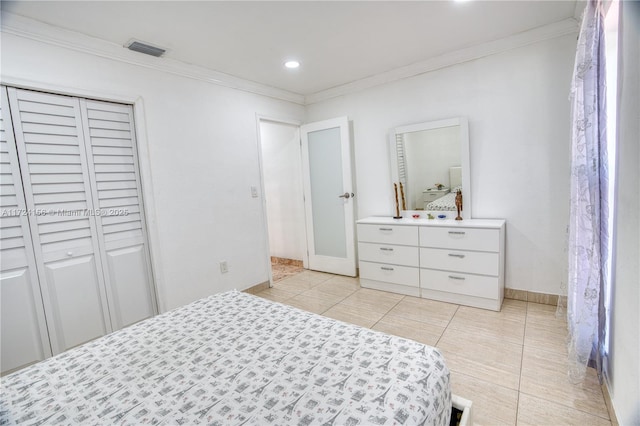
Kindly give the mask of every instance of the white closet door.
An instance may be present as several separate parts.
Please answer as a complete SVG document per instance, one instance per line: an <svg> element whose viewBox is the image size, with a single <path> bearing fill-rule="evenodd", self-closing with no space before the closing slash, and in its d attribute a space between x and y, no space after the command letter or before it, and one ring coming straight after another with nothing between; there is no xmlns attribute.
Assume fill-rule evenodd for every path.
<svg viewBox="0 0 640 426"><path fill-rule="evenodd" d="M37 213L30 223L31 231L51 343L54 354L105 334L112 330L110 322L102 268L99 258L98 240L92 202L79 102L77 98L9 88L8 92L27 207Z"/></svg>
<svg viewBox="0 0 640 426"><path fill-rule="evenodd" d="M4 373L30 364L51 356L51 352L38 280L21 180L18 160L9 110L6 88L1 87L0 129L0 334L1 338L0 371Z"/></svg>
<svg viewBox="0 0 640 426"><path fill-rule="evenodd" d="M87 147L92 191L96 206L101 212L96 218L108 293L110 302L112 323L115 330L151 316L155 315L155 302L147 242L140 182L132 107L127 105L85 100L81 100L84 133L88 142Z"/></svg>

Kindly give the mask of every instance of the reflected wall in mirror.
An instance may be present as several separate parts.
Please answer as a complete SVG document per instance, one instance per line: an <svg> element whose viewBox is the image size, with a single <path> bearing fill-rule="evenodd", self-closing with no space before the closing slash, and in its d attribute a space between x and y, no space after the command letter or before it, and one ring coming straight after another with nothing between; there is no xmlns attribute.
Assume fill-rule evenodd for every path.
<svg viewBox="0 0 640 426"><path fill-rule="evenodd" d="M399 127L392 130L390 145L392 181L403 183L408 211L421 211L437 216L444 214L449 219L453 219L456 215L455 196L458 189L462 191L464 203L462 218L470 218L470 199L468 124L466 118L454 118Z"/></svg>

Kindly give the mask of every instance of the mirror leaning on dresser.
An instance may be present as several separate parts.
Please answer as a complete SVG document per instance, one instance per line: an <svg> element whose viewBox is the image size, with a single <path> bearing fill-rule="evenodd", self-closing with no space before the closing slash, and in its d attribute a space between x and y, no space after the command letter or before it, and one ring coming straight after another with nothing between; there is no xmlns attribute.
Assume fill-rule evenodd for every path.
<svg viewBox="0 0 640 426"><path fill-rule="evenodd" d="M362 287L393 292L469 306L499 311L504 297L505 221L488 219L467 219L463 221L418 219L409 218L397 219L386 217L369 217L357 221L360 282Z"/></svg>

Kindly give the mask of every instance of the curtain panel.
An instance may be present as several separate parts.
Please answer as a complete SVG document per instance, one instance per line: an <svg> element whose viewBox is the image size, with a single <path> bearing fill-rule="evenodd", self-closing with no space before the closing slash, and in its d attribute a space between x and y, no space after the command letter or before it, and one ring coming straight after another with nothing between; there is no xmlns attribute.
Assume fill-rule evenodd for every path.
<svg viewBox="0 0 640 426"><path fill-rule="evenodd" d="M584 12L578 42L571 88L571 138L572 150L570 212L568 238L567 316L569 331L568 351L569 355L569 377L574 383L584 379L587 364L595 362L600 376L605 324L603 299L608 240L607 222L609 196L607 192L608 184L606 125L604 19L600 1L589 0Z"/></svg>

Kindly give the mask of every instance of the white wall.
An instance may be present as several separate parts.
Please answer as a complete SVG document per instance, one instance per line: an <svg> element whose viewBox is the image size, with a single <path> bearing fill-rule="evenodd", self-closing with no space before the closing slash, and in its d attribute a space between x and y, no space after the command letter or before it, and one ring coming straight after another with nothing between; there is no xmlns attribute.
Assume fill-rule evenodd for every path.
<svg viewBox="0 0 640 426"><path fill-rule="evenodd" d="M302 182L300 137L298 126L290 125L268 121L260 121L260 141L262 149L262 162L264 181L264 195L266 202L270 255L288 259L302 260L305 247L305 225Z"/></svg>
<svg viewBox="0 0 640 426"><path fill-rule="evenodd" d="M568 35L457 65L310 105L307 109L307 121L315 121L346 114L353 121L356 171L358 186L358 217L392 214L393 206L387 143L390 129L405 124L463 116L469 119L472 201L471 214L479 218L503 218L507 219L506 286L510 288L559 294L563 274L565 230L568 216L570 139L568 94L576 44L576 35Z"/></svg>
<svg viewBox="0 0 640 426"><path fill-rule="evenodd" d="M156 265L160 310L166 310L214 293L235 288L242 289L268 280L265 233L261 199L251 197L250 186L260 187L258 159L256 113L301 121L305 109L301 106L211 84L147 68L127 64L2 33L2 74L43 84L141 98L144 104L147 138L138 142L148 149L146 173L150 174L153 182L144 181L151 231L158 235L151 245ZM228 261L230 271L222 276L218 266L220 260Z"/></svg>
<svg viewBox="0 0 640 426"><path fill-rule="evenodd" d="M640 2L623 2L622 7L622 17L620 38L622 59L619 70L619 87L620 99L619 106L617 188L616 206L617 214L614 231L615 239L611 312L609 371L608 377L613 405L620 425L640 425L640 251L640 175L639 171L640 155Z"/></svg>

